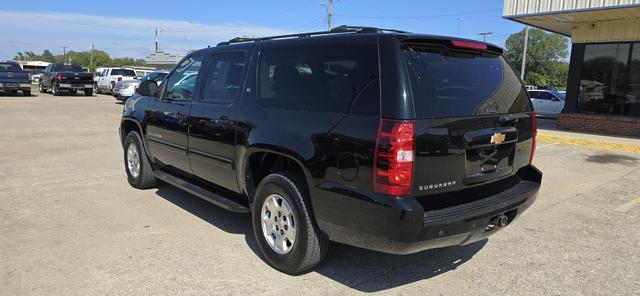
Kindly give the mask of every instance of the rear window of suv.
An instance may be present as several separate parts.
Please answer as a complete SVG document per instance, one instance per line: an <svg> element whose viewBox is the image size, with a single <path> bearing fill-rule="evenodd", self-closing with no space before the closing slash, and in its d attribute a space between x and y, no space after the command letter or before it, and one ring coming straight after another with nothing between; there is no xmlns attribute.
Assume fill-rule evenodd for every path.
<svg viewBox="0 0 640 296"><path fill-rule="evenodd" d="M403 49L411 81L416 118L461 117L479 115L525 112L531 111L530 103L525 90L514 72L502 57L493 54L465 53L447 49L443 47L424 45L407 45Z"/></svg>
<svg viewBox="0 0 640 296"><path fill-rule="evenodd" d="M258 93L259 101L262 106L284 109L345 114L374 115L379 114L379 95L377 47L374 42L366 43L355 43L349 44L301 44L297 46L288 45L266 46L261 49L258 73Z"/></svg>
<svg viewBox="0 0 640 296"><path fill-rule="evenodd" d="M79 65L73 64L70 65L66 64L56 64L55 69L56 72L84 72L83 68Z"/></svg>

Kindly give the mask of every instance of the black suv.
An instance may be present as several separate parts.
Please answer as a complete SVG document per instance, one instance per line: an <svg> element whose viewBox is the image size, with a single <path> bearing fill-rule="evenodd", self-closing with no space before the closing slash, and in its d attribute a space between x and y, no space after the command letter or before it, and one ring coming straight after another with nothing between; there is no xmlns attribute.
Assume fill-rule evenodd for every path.
<svg viewBox="0 0 640 296"><path fill-rule="evenodd" d="M393 254L408 254L431 248L461 245L484 239L510 223L533 203L541 184L542 174L531 164L535 150L536 122L528 96L521 82L503 58L501 49L493 45L467 40L363 27L341 27L330 31L252 39L238 38L190 54L180 62L158 87L155 81L143 81L138 89L139 94L126 101L120 129L129 184L137 188L151 188L160 180L233 212L251 213L255 238L267 263L284 272L293 274L310 270L323 259L329 240Z"/></svg>

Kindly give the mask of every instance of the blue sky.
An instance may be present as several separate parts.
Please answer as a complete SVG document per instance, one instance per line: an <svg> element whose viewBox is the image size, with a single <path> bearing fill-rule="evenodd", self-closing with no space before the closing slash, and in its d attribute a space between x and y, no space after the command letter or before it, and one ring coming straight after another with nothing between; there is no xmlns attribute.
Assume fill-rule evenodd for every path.
<svg viewBox="0 0 640 296"><path fill-rule="evenodd" d="M196 49L241 35L250 36L261 36L292 32L326 30L325 11L321 3L328 0L309 0L287 1L273 0L251 1L122 1L118 0L100 1L47 1L23 0L19 1L4 1L0 9L0 37L0 59L12 59L17 51L33 51L39 53L46 47L56 53L62 53L62 45L75 50L88 50L94 41L97 48L104 50L117 57L130 56L141 58L150 53L155 45L153 31L157 26L160 31L160 48L171 52L184 54L191 47ZM334 24L364 25L398 29L429 34L457 35L459 17L461 26L460 37L479 39L478 32L494 32L489 41L502 46L507 36L522 29L521 25L501 18L503 0L403 0L385 1L341 0L334 3Z"/></svg>

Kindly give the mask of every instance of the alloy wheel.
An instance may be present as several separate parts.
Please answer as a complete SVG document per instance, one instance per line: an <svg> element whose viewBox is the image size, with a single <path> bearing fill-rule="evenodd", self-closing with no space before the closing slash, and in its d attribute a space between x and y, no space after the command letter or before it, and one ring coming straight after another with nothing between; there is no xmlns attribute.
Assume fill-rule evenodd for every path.
<svg viewBox="0 0 640 296"><path fill-rule="evenodd" d="M134 143L130 143L127 148L127 168L132 178L138 178L138 177L140 173L140 158L137 147Z"/></svg>
<svg viewBox="0 0 640 296"><path fill-rule="evenodd" d="M278 194L271 194L264 200L261 211L262 229L264 237L268 244L274 252L283 255L289 253L292 249L295 243L296 237L296 223L291 206L289 204L285 198Z"/></svg>

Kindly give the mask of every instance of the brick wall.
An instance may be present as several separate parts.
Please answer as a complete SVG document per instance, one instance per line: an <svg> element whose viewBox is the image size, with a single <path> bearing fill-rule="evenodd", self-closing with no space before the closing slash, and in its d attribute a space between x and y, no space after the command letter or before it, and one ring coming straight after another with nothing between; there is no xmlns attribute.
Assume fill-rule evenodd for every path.
<svg viewBox="0 0 640 296"><path fill-rule="evenodd" d="M640 118L604 115L572 113L563 113L558 116L557 125L559 129L563 129L577 131L581 131L612 135L633 136L640 137Z"/></svg>

